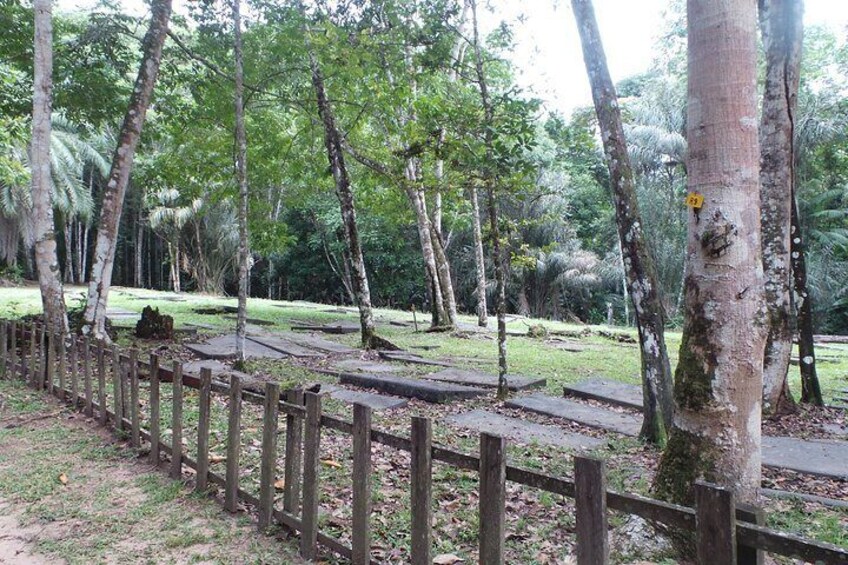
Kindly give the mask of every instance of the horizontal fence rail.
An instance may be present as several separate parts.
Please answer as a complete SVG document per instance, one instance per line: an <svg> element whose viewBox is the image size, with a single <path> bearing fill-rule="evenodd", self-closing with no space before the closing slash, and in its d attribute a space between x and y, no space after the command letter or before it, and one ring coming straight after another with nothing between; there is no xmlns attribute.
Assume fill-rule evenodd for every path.
<svg viewBox="0 0 848 565"><path fill-rule="evenodd" d="M240 503L257 508L260 530L276 524L300 536L300 554L307 559L317 559L319 545L356 563L376 563L372 556L372 443L410 453L410 562L416 565L432 563L433 461L479 474L480 501L478 527L479 560L486 565L504 563L506 509L505 496L508 481L575 500L577 563L594 565L609 562L608 511L613 510L693 533L700 563L760 563L764 552L816 562L848 564L847 549L763 527L763 511L736 503L731 492L714 485L697 482L695 509L632 494L616 492L607 488L605 464L601 460L579 456L574 457L574 481L507 465L505 440L499 436L480 434L480 456L465 454L433 445L431 420L413 416L409 438L372 428L370 408L355 403L352 422L323 412L320 394L297 389L281 391L277 383L265 383L261 388L231 375L229 382L216 381L207 368L198 375L183 375L179 361L164 367L155 353L143 360L135 349L126 351L84 338L57 335L36 322L0 320L0 376L21 380L35 388L46 391L126 438L133 447L148 446L150 462L159 467L169 457L168 472L172 478L181 479L184 467L195 471L195 489L204 493L213 485L222 489L224 508L235 513ZM321 430L332 430L352 437L352 512L351 545L319 530ZM243 402L263 407L259 496L239 486ZM210 469L210 423L213 394L228 399L226 471L224 477ZM184 451L184 388L196 389L199 407L194 458ZM163 384L170 384L171 402L170 441L163 441L160 429ZM280 418L285 420L285 446L280 476L277 444ZM141 413L140 382L148 384L147 414ZM274 492L282 475L282 508L276 506Z"/></svg>

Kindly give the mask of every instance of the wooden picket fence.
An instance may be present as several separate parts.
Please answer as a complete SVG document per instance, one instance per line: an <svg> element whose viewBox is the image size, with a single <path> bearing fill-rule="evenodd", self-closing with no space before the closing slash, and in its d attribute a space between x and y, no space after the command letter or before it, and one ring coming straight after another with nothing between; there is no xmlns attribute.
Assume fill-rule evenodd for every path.
<svg viewBox="0 0 848 565"><path fill-rule="evenodd" d="M195 490L206 493L211 482L224 490L224 508L235 513L240 502L257 508L259 529L277 524L299 536L299 551L305 559L316 559L319 544L357 564L376 563L371 554L372 442L411 453L410 505L411 525L410 562L416 565L432 563L432 468L434 460L479 474L479 562L488 565L504 563L506 481L575 499L577 563L593 565L609 563L608 509L639 516L648 521L695 533L699 563L761 563L764 551L817 563L848 564L847 549L766 528L762 511L736 504L731 491L705 483L695 484L695 509L608 489L604 461L580 456L574 457L574 480L554 477L507 465L505 439L481 433L479 457L433 446L431 420L412 416L410 437L402 437L372 428L370 407L354 404L352 422L322 412L321 395L301 390L287 390L283 400L278 383L266 383L263 391L247 390L236 376L227 383L213 381L207 369L198 377L182 374L180 363L163 368L154 353L145 362L134 349L126 352L88 339L53 336L41 324L0 320L0 375L25 380L31 387L49 392L119 433L127 434L133 447L148 443L150 461L158 467L168 455L170 476L181 479L184 466L196 471ZM353 437L351 545L319 531L319 468L322 430L334 430ZM248 492L239 485L242 403L263 405L259 497ZM210 471L209 443L212 394L228 397L226 476ZM183 389L187 386L198 390L199 414L194 459L183 450ZM278 420L281 414L286 419L282 507L275 506ZM160 398L162 383L170 383L172 395L171 443L163 442L160 427ZM148 379L147 428L141 426L140 379Z"/></svg>

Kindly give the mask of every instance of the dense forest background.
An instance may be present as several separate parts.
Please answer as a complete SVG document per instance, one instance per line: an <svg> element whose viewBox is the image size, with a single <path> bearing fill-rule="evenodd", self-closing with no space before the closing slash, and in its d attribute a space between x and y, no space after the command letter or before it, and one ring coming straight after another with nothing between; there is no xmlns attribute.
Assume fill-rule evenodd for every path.
<svg viewBox="0 0 848 565"><path fill-rule="evenodd" d="M478 301L472 193L488 178L497 178L501 238L508 252L507 310L533 316L598 323L607 320L609 307L619 324L629 320L629 309L606 167L592 107L577 109L569 116L556 115L520 90L506 56L514 42L507 22L482 39L484 70L493 103L490 117L480 104L468 18L455 3L441 0L338 4L306 22L297 3L250 3L244 29L245 100L250 198L251 296L352 303L349 260L310 78L308 49L315 51L346 147L373 304L427 310L430 298L410 185L424 197L427 214L447 255L459 311L474 312ZM174 19L123 210L113 284L236 294L238 244L231 35L226 7L209 1L191 3L190 17ZM144 22L105 7L93 13L54 14L54 109L52 147L52 184L62 273L66 282L85 283L90 269L102 192L115 139L138 66ZM795 148L800 224L805 232L810 287L818 332L848 332L848 83L848 47L826 28L809 26L805 33ZM686 48L684 6L678 1L669 8L652 69L617 84L649 249L654 256L666 311L673 326L680 323L686 226ZM31 239L27 143L32 102L32 8L25 2L2 0L0 11L0 155L0 255L6 278L35 278ZM492 231L483 221L484 242Z"/></svg>

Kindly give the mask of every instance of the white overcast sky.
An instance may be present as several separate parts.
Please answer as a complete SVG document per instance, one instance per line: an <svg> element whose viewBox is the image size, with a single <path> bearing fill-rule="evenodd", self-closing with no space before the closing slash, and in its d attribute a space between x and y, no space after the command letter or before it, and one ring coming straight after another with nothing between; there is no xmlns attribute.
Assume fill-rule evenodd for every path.
<svg viewBox="0 0 848 565"><path fill-rule="evenodd" d="M568 0L490 0L493 11L481 10L481 20L484 27L493 27L504 20L514 25L516 47L512 55L520 85L533 95L544 100L548 107L568 114L573 108L590 104L591 98L576 27ZM615 81L648 70L652 60L652 49L663 27L662 13L669 2L664 0L595 0L594 4L611 74ZM848 31L848 0L805 0L805 25L828 25L845 42ZM86 10L95 5L97 0L57 0L58 10ZM148 11L143 0L114 0L128 12L138 15ZM175 11L185 13L183 0L174 0Z"/></svg>

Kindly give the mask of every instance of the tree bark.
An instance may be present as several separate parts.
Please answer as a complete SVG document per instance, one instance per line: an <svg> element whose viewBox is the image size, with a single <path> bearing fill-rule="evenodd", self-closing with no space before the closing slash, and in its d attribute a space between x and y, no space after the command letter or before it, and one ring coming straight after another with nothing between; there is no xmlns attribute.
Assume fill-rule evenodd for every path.
<svg viewBox="0 0 848 565"><path fill-rule="evenodd" d="M315 91L318 111L324 128L325 145L339 203L352 270L351 281L360 315L361 337L363 345L370 348L376 341L376 333L372 310L370 292L357 226L354 196L345 162L341 136L337 128L331 106L326 94L323 76L314 52L309 45L308 50L313 87Z"/></svg>
<svg viewBox="0 0 848 565"><path fill-rule="evenodd" d="M144 286L143 268L144 260L143 248L144 236L144 217L140 206L136 216L135 255L135 272L134 283L137 288L143 288Z"/></svg>
<svg viewBox="0 0 848 565"><path fill-rule="evenodd" d="M609 73L591 0L571 0L581 39L582 47L610 175L619 237L628 289L633 303L640 343L644 405L641 437L650 443L664 444L667 430L672 425L673 409L672 376L664 336L665 313L662 304L653 261L646 247L628 152L615 89Z"/></svg>
<svg viewBox="0 0 848 565"><path fill-rule="evenodd" d="M144 38L140 68L120 132L117 147L113 157L108 181L104 189L86 308L84 315L84 333L91 333L98 339L105 339L105 316L115 259L121 214L134 155L159 70L163 45L167 34L172 5L171 0L153 0L152 5L152 14L149 28Z"/></svg>
<svg viewBox="0 0 848 565"><path fill-rule="evenodd" d="M802 389L801 402L812 404L816 406L824 406L821 389L817 375L815 355L811 297L807 286L806 251L798 213L797 198L793 187L791 198L792 203L791 212L791 235L790 250L792 263L791 268L796 299L799 340L799 368L801 377Z"/></svg>
<svg viewBox="0 0 848 565"><path fill-rule="evenodd" d="M244 88L240 0L233 0L232 6L233 14L234 36L235 90L235 127L237 152L236 159L236 173L239 189L238 223L239 231L238 270L238 300L236 334L236 358L238 363L243 364L245 359L246 313L249 276L248 266L249 248L247 219L248 211L247 148L244 113L243 92Z"/></svg>
<svg viewBox="0 0 848 565"><path fill-rule="evenodd" d="M51 130L53 49L52 38L52 0L34 0L34 78L32 140L30 161L32 181L32 217L35 260L45 321L50 331L68 332L68 323L64 299L60 265L58 257L51 192L50 144Z"/></svg>
<svg viewBox="0 0 848 565"><path fill-rule="evenodd" d="M472 206L472 227L474 240L475 256L477 299L477 315L479 327L487 327L488 323L487 290L487 283L485 266L485 262L478 196L477 186L472 184L470 191L470 198Z"/></svg>
<svg viewBox="0 0 848 565"><path fill-rule="evenodd" d="M761 480L761 420L762 374L766 324L762 292L763 279L759 225L759 162L757 90L756 4L730 0L688 0L689 71L687 132L689 147L687 168L689 192L704 196L703 206L689 212L683 333L675 379L675 417L669 440L661 459L654 486L659 496L678 503L691 504L693 480L702 479L730 488L740 501L755 501Z"/></svg>
<svg viewBox="0 0 848 565"><path fill-rule="evenodd" d="M480 42L476 0L468 0L471 9L473 30L473 42L476 78L484 114L484 142L487 164L483 174L488 200L488 213L490 225L490 235L492 242L492 258L494 265L496 284L496 308L497 322L499 373L497 392L497 399L504 399L508 396L506 322L505 268L503 263L501 239L498 218L498 204L495 191L498 176L490 167L494 167L494 108L489 95Z"/></svg>
<svg viewBox="0 0 848 565"><path fill-rule="evenodd" d="M763 414L778 414L795 411L788 384L788 371L792 348L790 285L790 224L794 178L794 118L796 114L803 29L802 0L759 0L760 22L766 57L766 76L760 125L761 160L760 170L761 221L764 282L764 297L768 315L768 334L764 357L763 384Z"/></svg>

